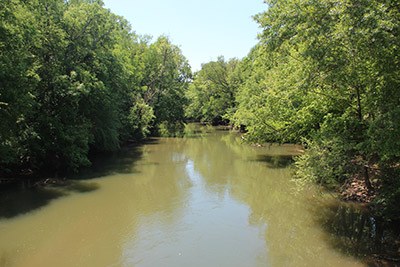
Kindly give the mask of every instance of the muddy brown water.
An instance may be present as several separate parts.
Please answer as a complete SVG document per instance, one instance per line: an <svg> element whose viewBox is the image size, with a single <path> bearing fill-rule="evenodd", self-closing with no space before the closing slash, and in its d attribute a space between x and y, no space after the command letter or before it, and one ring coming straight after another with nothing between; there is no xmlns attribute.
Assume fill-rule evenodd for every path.
<svg viewBox="0 0 400 267"><path fill-rule="evenodd" d="M292 156L299 153L300 147L292 145L272 145L264 147L253 147L242 143L238 134L207 127L191 126L188 136L183 138L163 138L153 139L143 145L127 148L123 152L97 160L91 168L83 172L67 185L42 188L10 188L1 192L0 225L0 266L28 266L32 267L59 266L225 266L229 267L280 266L367 266L362 257L353 255L344 249L336 232L327 230L327 224L335 223L335 218L343 213L334 198L322 194L310 185L300 191L292 179L291 170Z"/></svg>

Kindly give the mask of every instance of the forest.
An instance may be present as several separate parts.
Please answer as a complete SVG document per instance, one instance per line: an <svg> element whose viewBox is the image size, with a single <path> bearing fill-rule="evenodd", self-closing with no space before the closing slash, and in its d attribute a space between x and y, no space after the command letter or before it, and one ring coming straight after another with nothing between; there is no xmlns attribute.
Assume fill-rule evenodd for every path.
<svg viewBox="0 0 400 267"><path fill-rule="evenodd" d="M333 190L339 190L357 184L365 190L362 194L385 220L400 220L400 58L400 2L385 0L296 0L266 1L267 9L254 17L261 29L257 45L242 59L226 59L221 56L216 60L203 64L200 71L192 73L190 66L179 47L163 36L153 40L149 37L137 35L125 19L112 13L99 0L2 0L0 6L0 176L5 177L35 173L53 174L62 171L78 171L81 167L90 165L90 154L117 150L128 142L136 142L153 135L176 135L187 121L199 121L212 124L228 124L244 132L243 139L251 143L297 143L303 145L305 152L295 160L295 178L298 183L314 182Z"/></svg>
<svg viewBox="0 0 400 267"><path fill-rule="evenodd" d="M190 67L178 47L170 42L168 38L163 36L150 43L150 38L137 36L125 19L114 14L107 10L100 1L41 1L23 1L7 0L0 3L0 18L1 74L0 110L2 121L0 128L1 139L0 146L0 164L2 174L43 170L51 172L64 169L77 171L79 167L89 165L88 153L117 150L127 140L139 140L161 127L166 129L182 121L184 117L185 92L191 77Z"/></svg>

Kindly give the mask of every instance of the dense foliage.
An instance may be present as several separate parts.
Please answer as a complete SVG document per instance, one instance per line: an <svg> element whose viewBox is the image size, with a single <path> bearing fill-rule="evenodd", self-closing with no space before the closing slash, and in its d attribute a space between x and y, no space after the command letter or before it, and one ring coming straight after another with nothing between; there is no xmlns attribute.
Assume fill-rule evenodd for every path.
<svg viewBox="0 0 400 267"><path fill-rule="evenodd" d="M246 138L253 142L293 142L305 144L306 153L297 159L297 176L302 179L314 181L335 188L354 178L362 179L369 190L378 192L376 202L387 217L400 218L400 125L400 7L398 1L370 0L322 0L315 1L293 0L267 1L268 10L254 17L263 29L259 42L245 58L236 65L240 72L236 83L225 88L213 82L213 77L227 77L214 70L209 71L209 64L218 64L214 62L203 65L191 88L189 98L193 100L188 113L192 116L210 121L216 116L223 116L239 127L245 126L247 131ZM225 92L233 92L235 101L227 97ZM223 104L215 101L224 98Z"/></svg>
<svg viewBox="0 0 400 267"><path fill-rule="evenodd" d="M398 1L378 0L294 0L266 1L268 9L255 17L263 30L258 43L243 60L232 59L227 61L222 57L202 65L202 69L192 78L190 68L180 49L163 36L152 42L147 38L135 35L127 21L105 9L101 0L2 0L0 6L0 175L28 170L46 170L53 172L62 169L76 170L81 166L90 164L88 157L89 151L112 151L128 140L137 140L151 134L167 134L183 127L184 117L216 124L228 122L247 131L246 138L252 142L292 142L305 144L306 153L297 159L297 176L303 180L310 180L335 188L355 178L362 179L369 190L377 192L376 203L387 218L400 219L400 121L400 6Z"/></svg>
<svg viewBox="0 0 400 267"><path fill-rule="evenodd" d="M268 1L269 9L256 17L263 29L259 45L249 56L252 66L252 70L248 80L241 86L237 97L239 105L233 119L234 123L248 125L249 137L264 141L303 142L307 148L307 152L297 160L298 177L337 187L351 177L363 177L368 188L379 191L377 202L387 210L386 215L399 218L400 183L399 169L400 157L400 79L399 45L400 41L400 13L399 4L395 1L341 1L333 0L315 1L287 0L285 1ZM371 180L376 181L371 186Z"/></svg>
<svg viewBox="0 0 400 267"><path fill-rule="evenodd" d="M189 101L189 104L186 108L186 116L192 119L198 120L215 124L221 123L229 117L229 115L233 113L235 105L235 96L237 88L240 82L240 73L238 67L239 60L231 59L227 63L223 57L219 57L217 61L213 61L202 65L201 70L195 74L194 80L187 92L187 97Z"/></svg>
<svg viewBox="0 0 400 267"><path fill-rule="evenodd" d="M165 37L161 37L152 44L145 38L138 37L125 19L114 14L104 7L102 1L82 0L35 0L31 1L13 0L0 1L0 165L1 173L6 174L21 170L47 170L51 172L62 169L75 169L90 164L88 157L89 151L111 151L119 148L121 143L130 139L137 139L147 135L151 131L156 131L161 123L177 123L183 120L184 91L190 78L190 69L180 50Z"/></svg>

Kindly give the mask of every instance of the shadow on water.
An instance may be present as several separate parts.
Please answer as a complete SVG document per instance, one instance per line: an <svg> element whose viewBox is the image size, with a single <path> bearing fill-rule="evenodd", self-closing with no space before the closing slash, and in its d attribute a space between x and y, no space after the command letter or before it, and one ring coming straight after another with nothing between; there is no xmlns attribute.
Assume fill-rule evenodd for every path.
<svg viewBox="0 0 400 267"><path fill-rule="evenodd" d="M369 266L400 266L400 228L398 223L386 223L382 220L371 215L366 208L361 208L354 204L344 204L337 203L326 205L320 209L317 216L319 223L328 234L328 242L336 249L344 254L353 256L362 259Z"/></svg>
<svg viewBox="0 0 400 267"><path fill-rule="evenodd" d="M254 159L252 159L252 161L261 162L266 164L268 168L278 169L279 168L285 168L294 163L293 155L259 155Z"/></svg>
<svg viewBox="0 0 400 267"><path fill-rule="evenodd" d="M67 181L60 185L35 186L35 187L28 186L24 183L8 185L0 188L0 219L9 219L27 213L45 206L55 199L74 193L88 193L96 190L100 187L95 183L84 183L77 181Z"/></svg>
<svg viewBox="0 0 400 267"><path fill-rule="evenodd" d="M94 182L88 182L87 180L106 176L118 173L135 173L135 162L142 157L142 144L155 144L159 141L155 139L150 139L139 145L131 145L123 148L117 152L98 155L92 157L92 166L81 170L78 174L72 175L65 180L49 179L45 181L32 180L22 181L15 183L0 186L0 219L10 219L15 217L41 208L47 205L53 200L70 195L72 193L89 193L98 189L99 185Z"/></svg>
<svg viewBox="0 0 400 267"><path fill-rule="evenodd" d="M92 163L90 167L84 168L77 174L70 177L69 179L80 180L84 180L96 178L103 177L115 174L121 174L138 173L135 169L135 164L143 155L142 146L147 145L158 144L158 139L149 139L139 144L135 144L124 147L118 151L110 153L98 154L92 156L91 161Z"/></svg>

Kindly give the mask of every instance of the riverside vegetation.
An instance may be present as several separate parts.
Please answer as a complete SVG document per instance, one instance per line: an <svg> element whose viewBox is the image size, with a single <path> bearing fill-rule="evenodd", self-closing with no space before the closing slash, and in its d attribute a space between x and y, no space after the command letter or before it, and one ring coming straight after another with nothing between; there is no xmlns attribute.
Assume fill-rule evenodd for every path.
<svg viewBox="0 0 400 267"><path fill-rule="evenodd" d="M347 186L359 185L376 211L387 221L400 219L400 33L400 5L398 1L376 0L330 0L308 1L298 0L266 1L268 9L254 17L262 29L258 43L245 58L225 60L222 56L215 61L203 64L201 70L192 75L189 64L177 46L166 37L160 37L152 42L150 38L136 35L126 20L106 9L100 0L35 0L31 1L5 0L0 2L0 136L0 158L1 176L6 177L27 173L73 171L90 164L89 155L96 152L116 150L127 141L137 141L149 135L168 135L183 127L185 120L198 120L210 123L228 123L245 131L244 138L250 142L300 143L305 147L305 153L295 159L296 177L301 182L312 181L333 189Z"/></svg>

